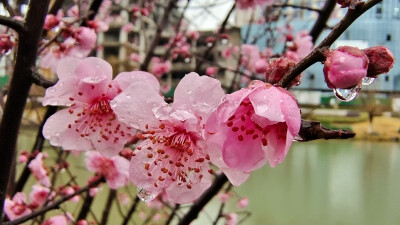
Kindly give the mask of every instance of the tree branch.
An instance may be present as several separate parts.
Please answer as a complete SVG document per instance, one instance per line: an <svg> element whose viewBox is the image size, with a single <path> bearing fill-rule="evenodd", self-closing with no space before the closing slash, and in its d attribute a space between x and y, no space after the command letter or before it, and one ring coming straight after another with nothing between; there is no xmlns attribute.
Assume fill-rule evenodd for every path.
<svg viewBox="0 0 400 225"><path fill-rule="evenodd" d="M328 48L332 45L334 41L338 39L343 32L360 16L369 9L383 0L370 0L364 4L361 2L362 5L353 9L349 9L344 18L335 26L331 32L311 53L285 74L278 84L278 86L285 87L302 72L310 66L319 61L323 61L324 59L323 53L324 49Z"/></svg>
<svg viewBox="0 0 400 225"><path fill-rule="evenodd" d="M169 0L165 8L164 7L164 12L161 19L160 19L158 25L157 23L157 28L156 33L153 39L147 52L144 60L142 64L141 65L140 69L144 71L147 71L149 65L155 49L159 42L160 41L163 29L166 27L171 10L175 7L177 1L175 0Z"/></svg>
<svg viewBox="0 0 400 225"><path fill-rule="evenodd" d="M310 32L310 36L311 36L314 43L325 28L326 28L328 19L329 19L337 3L333 0L326 0L325 3L324 7L319 11L319 14L318 18Z"/></svg>
<svg viewBox="0 0 400 225"><path fill-rule="evenodd" d="M6 103L0 125L0 156L1 154L0 163L0 214L2 216L6 190L10 175L12 161L14 160L15 150L21 121L26 102L32 82L32 70L35 66L37 56L38 44L40 39L45 18L50 0L29 0L29 9L25 18L25 29L19 33L19 38L16 57L16 61L13 74L11 80ZM16 29L23 29L18 25Z"/></svg>
<svg viewBox="0 0 400 225"><path fill-rule="evenodd" d="M55 200L52 204L42 208L39 210L35 211L28 215L14 220L9 222L4 223L1 225L15 225L23 223L31 219L41 215L45 213L50 210L58 208L61 204L73 197L89 190L89 189L94 187L104 181L103 179L100 179L90 184L85 187L78 190L71 194L64 196L56 201Z"/></svg>
<svg viewBox="0 0 400 225"><path fill-rule="evenodd" d="M323 11L320 9L318 9L306 6L290 4L273 4L275 5L271 5L276 8L283 7L289 7L294 8L303 9L311 11L314 11L320 13ZM336 5L336 2L335 1L331 1L334 2ZM330 1L332 0L328 0L326 1Z"/></svg>
<svg viewBox="0 0 400 225"><path fill-rule="evenodd" d="M178 225L185 225L190 224L193 220L197 218L199 213L203 208L219 191L228 180L228 179L225 174L221 174L216 177L216 178L210 188L204 192L196 202L192 205L190 209L183 218L179 221Z"/></svg>
<svg viewBox="0 0 400 225"><path fill-rule="evenodd" d="M129 210L129 211L124 219L124 220L122 224L123 225L127 225L131 217L135 211L137 206L140 201L138 196L137 195L130 209Z"/></svg>
<svg viewBox="0 0 400 225"><path fill-rule="evenodd" d="M310 141L318 139L344 139L353 138L355 135L355 133L351 131L347 130L334 130L323 127L318 121L310 121L302 120L301 127L298 135L303 139L298 141Z"/></svg>
<svg viewBox="0 0 400 225"><path fill-rule="evenodd" d="M11 17L4 16L0 15L0 24L8 27L14 30L19 34L23 32L25 32L25 28L23 22L22 22Z"/></svg>

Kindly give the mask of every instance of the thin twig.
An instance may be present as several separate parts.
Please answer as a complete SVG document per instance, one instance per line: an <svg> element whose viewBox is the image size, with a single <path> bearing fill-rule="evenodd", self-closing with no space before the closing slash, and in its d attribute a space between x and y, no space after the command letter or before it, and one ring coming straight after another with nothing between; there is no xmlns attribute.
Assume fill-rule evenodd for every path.
<svg viewBox="0 0 400 225"><path fill-rule="evenodd" d="M123 223L121 224L123 225L127 225L131 217L135 211L137 206L140 201L139 197L136 196L136 197L130 209L129 210L129 211L124 219Z"/></svg>
<svg viewBox="0 0 400 225"><path fill-rule="evenodd" d="M190 224L193 220L197 218L199 213L204 207L219 191L228 180L228 178L224 175L226 174L221 174L216 177L216 178L210 188L204 192L196 202L192 205L190 209L183 218L179 221L178 225L185 225Z"/></svg>
<svg viewBox="0 0 400 225"><path fill-rule="evenodd" d="M30 214L6 223L1 224L3 225L15 225L23 223L31 219L41 215L53 209L54 209L58 208L61 204L73 197L87 191L91 188L96 186L102 182L104 181L100 179L96 181L83 188L80 189L71 194L64 196L56 201L55 200L52 204L42 208L39 210L35 211Z"/></svg>
<svg viewBox="0 0 400 225"><path fill-rule="evenodd" d="M109 217L111 206L112 208L112 202L114 201L116 194L116 190L112 189L110 189L109 193L104 210L103 209L102 217L100 225L106 225Z"/></svg>

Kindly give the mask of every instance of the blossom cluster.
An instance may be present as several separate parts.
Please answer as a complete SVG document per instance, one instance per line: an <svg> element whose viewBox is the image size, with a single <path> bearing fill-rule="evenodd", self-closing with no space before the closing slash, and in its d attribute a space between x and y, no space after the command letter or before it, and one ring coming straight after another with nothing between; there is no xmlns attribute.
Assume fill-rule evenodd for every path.
<svg viewBox="0 0 400 225"><path fill-rule="evenodd" d="M154 196L165 192L169 200L178 203L186 203L194 201L211 185L215 167L224 172L234 185L240 185L247 179L252 171L261 167L268 162L272 168L282 162L300 128L300 109L294 97L285 90L260 81L253 81L248 87L230 94L225 94L218 80L207 76L200 76L193 72L186 75L176 87L173 104L166 103L160 92L160 83L153 74L140 71L125 72L118 74L113 81L111 66L100 58L90 57L85 59L67 58L59 62L57 73L59 80L56 85L47 89L43 101L43 105L62 105L67 106L49 118L43 127L43 135L55 146L60 146L66 150L88 151L86 162L89 170L104 177L112 189L127 185L127 176L139 188ZM132 152L123 147L131 140L138 140Z"/></svg>

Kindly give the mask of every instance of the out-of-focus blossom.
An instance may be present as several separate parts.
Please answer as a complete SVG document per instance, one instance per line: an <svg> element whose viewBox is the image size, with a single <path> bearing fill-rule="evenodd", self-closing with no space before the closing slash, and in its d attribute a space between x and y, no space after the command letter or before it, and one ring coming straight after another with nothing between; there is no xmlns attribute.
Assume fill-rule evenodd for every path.
<svg viewBox="0 0 400 225"><path fill-rule="evenodd" d="M293 44L290 48L289 46L289 51L290 51L296 54L297 56L295 61L299 61L306 57L313 49L314 45L312 41L312 37L309 35L308 31L299 31L296 35L295 39L293 40Z"/></svg>
<svg viewBox="0 0 400 225"><path fill-rule="evenodd" d="M343 46L336 49L326 52L326 60L324 63L324 70L325 80L329 88L350 88L355 86L359 84L363 78L367 76L368 63L369 61L367 56L359 48L347 46Z"/></svg>
<svg viewBox="0 0 400 225"><path fill-rule="evenodd" d="M69 195L73 194L76 190L72 187L70 186L65 186L67 187L62 187L60 191L61 194L64 195ZM75 195L75 196L69 199L68 201L69 201L73 202L78 203L80 199L80 196L79 195Z"/></svg>
<svg viewBox="0 0 400 225"><path fill-rule="evenodd" d="M206 75L213 77L214 77L218 70L218 67L207 67L206 71Z"/></svg>
<svg viewBox="0 0 400 225"><path fill-rule="evenodd" d="M237 203L237 207L240 209L243 209L247 207L249 203L249 201L247 197L242 197L244 198L240 198Z"/></svg>
<svg viewBox="0 0 400 225"><path fill-rule="evenodd" d="M46 187L50 187L51 183L47 173L47 171L44 167L43 162L43 157L44 157L43 153L38 153L35 158L30 162L28 166L35 178L36 179L44 186Z"/></svg>
<svg viewBox="0 0 400 225"><path fill-rule="evenodd" d="M252 171L261 167L268 161L272 168L283 161L295 137L299 131L301 122L300 111L297 102L291 94L284 89L267 84L261 81L252 81L247 88L235 92L226 96L224 100L212 114L205 125L205 137L206 141L209 146L209 154L212 162L220 168L227 176L233 185L239 185L244 182Z"/></svg>
<svg viewBox="0 0 400 225"><path fill-rule="evenodd" d="M222 202L220 203L225 203L229 200L230 196L230 194L228 193L221 193L219 194L218 195L218 199Z"/></svg>
<svg viewBox="0 0 400 225"><path fill-rule="evenodd" d="M130 58L132 61L140 63L141 60L139 55L135 53L131 53L130 56Z"/></svg>
<svg viewBox="0 0 400 225"><path fill-rule="evenodd" d="M25 216L31 213L32 212L27 203L26 202L26 197L24 193L20 192L19 192L14 195L14 196L12 200L11 201L8 197L5 199L4 206L4 212L7 216L9 220L14 220L21 217Z"/></svg>
<svg viewBox="0 0 400 225"><path fill-rule="evenodd" d="M267 70L269 63L263 58L261 58L257 60L254 63L254 68L256 73L265 73L266 69Z"/></svg>
<svg viewBox="0 0 400 225"><path fill-rule="evenodd" d="M110 101L122 91L126 89L131 83L143 83L147 82L158 85L158 80L152 75L148 73L137 71L121 73L112 81L112 69L110 64L100 58L90 57L85 59L67 58L60 62L57 73L59 80L54 86L47 89L43 102L44 105L63 105L69 107L59 111L50 117L46 122L43 129L43 136L48 139L53 146L61 146L65 149L85 151L90 150L96 150L106 156L112 156L117 154L123 149L124 145L131 137L135 130L124 124L120 123L110 105ZM127 99L137 97L135 96L126 96Z"/></svg>
<svg viewBox="0 0 400 225"><path fill-rule="evenodd" d="M224 94L219 81L206 76L201 77L195 73L189 73L182 79L175 90L174 101L170 107L159 94L158 89L142 85L132 85L113 100L112 107L122 122L129 124L135 128L143 131L140 137L142 141L134 152L130 166L130 178L135 185L155 195L165 191L170 200L177 203L188 203L198 198L211 184L211 171L209 165L209 157L207 153L207 146L202 136L203 126L209 115L219 104ZM136 96L127 100L126 96Z"/></svg>
<svg viewBox="0 0 400 225"><path fill-rule="evenodd" d="M32 207L37 208L41 206L48 200L50 201L51 200L55 197L55 193L53 192L50 193L50 189L46 187L41 186L36 184L37 185L32 186L32 190L30 194L29 193L30 205L31 203Z"/></svg>
<svg viewBox="0 0 400 225"><path fill-rule="evenodd" d="M68 225L70 220L66 215L56 215L58 216L54 216L48 219L41 224L42 225Z"/></svg>
<svg viewBox="0 0 400 225"><path fill-rule="evenodd" d="M94 172L104 177L107 183L110 188L115 189L125 186L129 183L129 161L125 158L118 155L108 158L103 156L99 153L94 151L90 151L86 153L85 163L86 161L86 166L90 172Z"/></svg>
<svg viewBox="0 0 400 225"><path fill-rule="evenodd" d="M171 69L171 65L170 61L168 61L162 62L160 58L156 57L155 56L152 60L152 67L151 71L156 77L161 78L162 75L169 73Z"/></svg>
<svg viewBox="0 0 400 225"><path fill-rule="evenodd" d="M52 14L48 14L45 19L45 21L43 29L48 30L49 30L57 26L60 22L60 17L59 19L56 15Z"/></svg>
<svg viewBox="0 0 400 225"><path fill-rule="evenodd" d="M274 0L236 0L236 3L239 9L246 9L258 7L262 6L269 5L273 4Z"/></svg>
<svg viewBox="0 0 400 225"><path fill-rule="evenodd" d="M199 32L197 31L188 31L187 36L188 34L188 37L192 40L197 40L200 36Z"/></svg>
<svg viewBox="0 0 400 225"><path fill-rule="evenodd" d="M226 225L236 225L238 222L238 215L235 213L230 213L226 215Z"/></svg>
<svg viewBox="0 0 400 225"><path fill-rule="evenodd" d="M221 56L226 59L229 59L231 56L239 51L239 47L235 45L229 44L221 51Z"/></svg>

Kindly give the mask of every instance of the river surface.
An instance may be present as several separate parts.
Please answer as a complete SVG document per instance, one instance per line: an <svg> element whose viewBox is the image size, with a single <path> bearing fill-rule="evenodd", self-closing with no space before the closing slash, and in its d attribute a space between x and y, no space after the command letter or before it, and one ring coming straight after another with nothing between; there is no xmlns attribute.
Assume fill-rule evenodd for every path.
<svg viewBox="0 0 400 225"><path fill-rule="evenodd" d="M267 166L254 172L246 183L233 189L241 196L248 196L250 204L247 209L252 215L240 224L270 225L400 225L400 148L398 143L390 142L365 142L349 140L336 140L326 141L322 140L305 143L294 143L283 163L274 168ZM211 220L215 217L219 209L219 203L215 198L207 207L194 225L212 224ZM22 132L19 144L19 149L30 149L31 144L27 145L35 135ZM226 207L226 212L239 211L233 202ZM80 159L73 167L78 167L85 170ZM119 221L118 215L114 211L112 220ZM101 212L103 206L98 209L94 210ZM224 224L225 220L220 220L220 224ZM88 175L82 180L87 180Z"/></svg>
<svg viewBox="0 0 400 225"><path fill-rule="evenodd" d="M253 173L248 181L243 185L235 189L240 195L248 197L250 203L248 209L253 215L241 224L296 225L388 225L400 224L400 146L396 143L381 143L353 141L338 141L317 141L305 143L294 143L283 163L274 168L265 167ZM233 207L229 208L233 211L237 210Z"/></svg>

